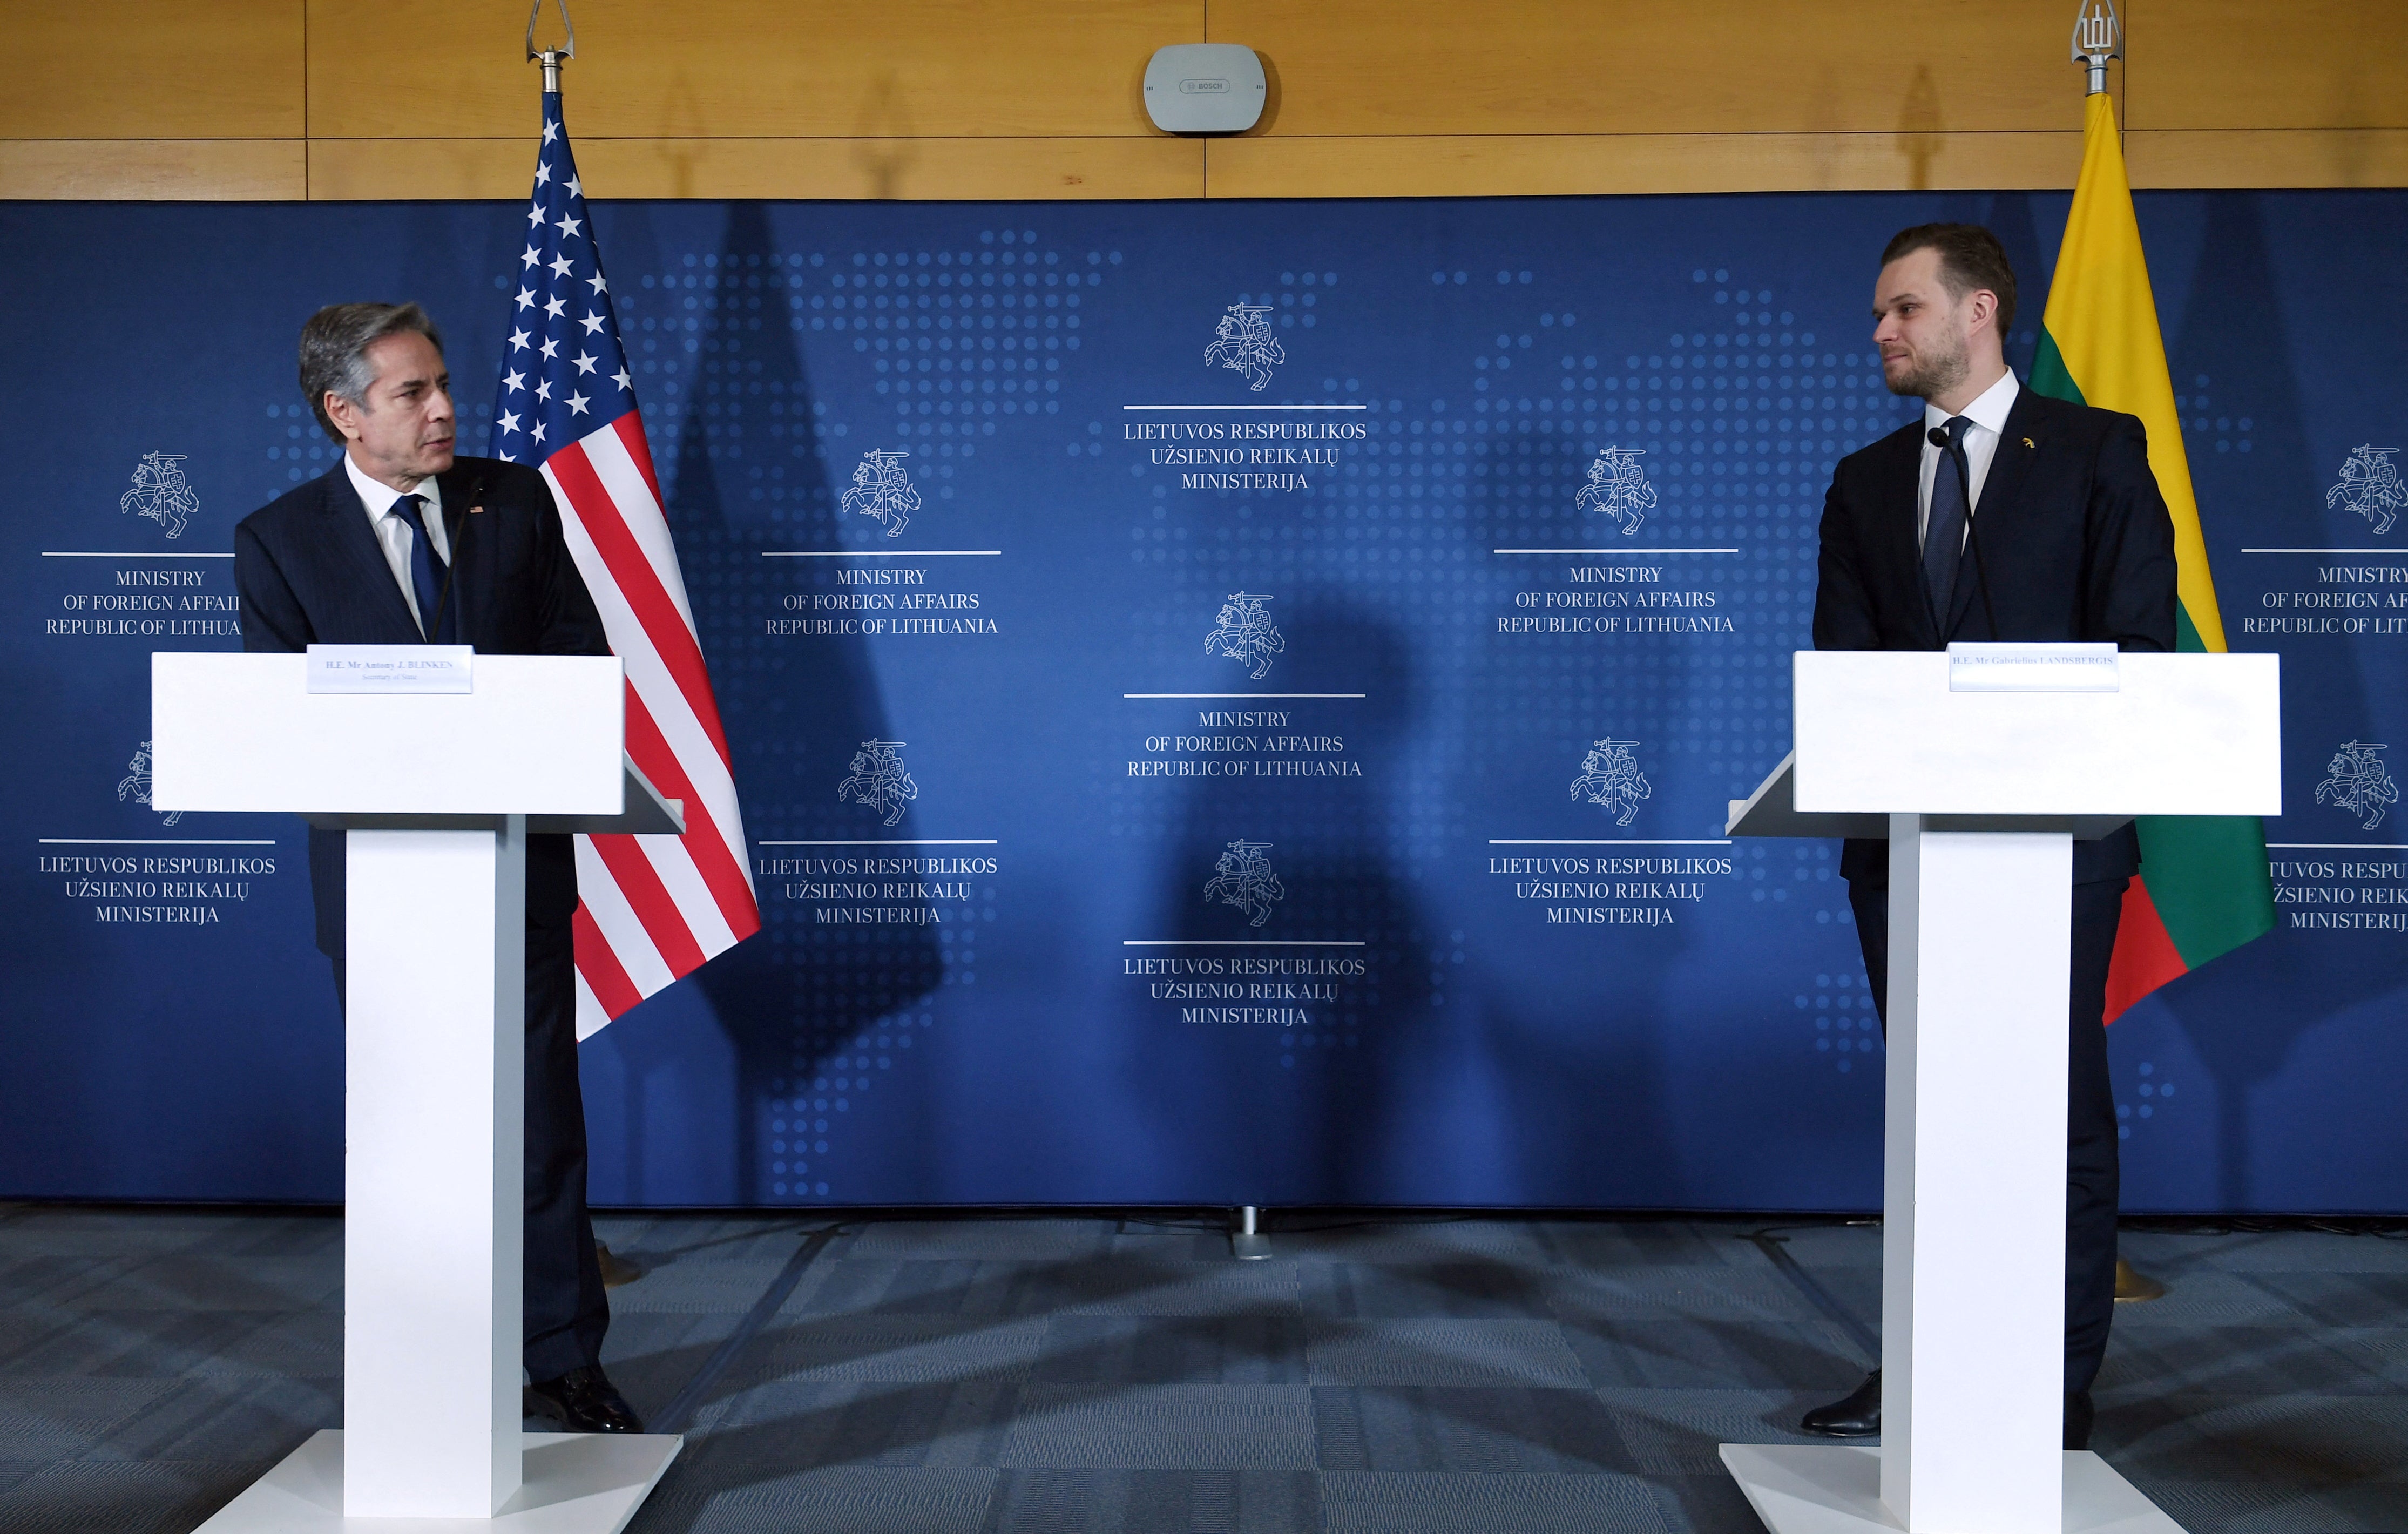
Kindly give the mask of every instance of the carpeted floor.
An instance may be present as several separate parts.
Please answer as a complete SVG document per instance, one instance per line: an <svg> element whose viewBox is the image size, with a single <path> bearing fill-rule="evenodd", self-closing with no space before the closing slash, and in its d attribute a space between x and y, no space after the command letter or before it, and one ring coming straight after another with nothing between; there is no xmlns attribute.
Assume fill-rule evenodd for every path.
<svg viewBox="0 0 2408 1534"><path fill-rule="evenodd" d="M1281 1530L1654 1530L1754 1534L1760 1527L1718 1465L1718 1441L1785 1441L1799 1411L1855 1385L1878 1323L1878 1230L1832 1225L1764 1232L1765 1222L1393 1219L1273 1229L1271 1261L1233 1262L1226 1237L1176 1219L809 1220L691 1216L606 1219L602 1236L647 1274L615 1292L608 1367L635 1404L688 1444L632 1527L642 1534ZM341 1222L331 1215L18 1207L0 1211L0 1529L181 1533L339 1412ZM2307 1232L2212 1236L2128 1231L2125 1254L2172 1287L2164 1300L2122 1307L2100 1392L2099 1449L2193 1534L2408 1530L2408 1242Z"/></svg>

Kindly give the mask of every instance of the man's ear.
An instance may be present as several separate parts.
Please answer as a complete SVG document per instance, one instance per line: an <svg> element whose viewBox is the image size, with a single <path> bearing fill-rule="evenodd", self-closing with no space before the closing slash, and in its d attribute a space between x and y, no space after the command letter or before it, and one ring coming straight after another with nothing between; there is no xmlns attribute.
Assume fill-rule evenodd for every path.
<svg viewBox="0 0 2408 1534"><path fill-rule="evenodd" d="M1997 294L1989 289L1977 289L1967 295L1967 303L1974 308L1973 323L1977 326L1985 321L1990 323L1995 334L1997 314L2000 307Z"/></svg>
<svg viewBox="0 0 2408 1534"><path fill-rule="evenodd" d="M363 436L358 419L362 411L360 406L332 391L328 391L322 397L322 407L328 418L343 435L347 440L358 440Z"/></svg>

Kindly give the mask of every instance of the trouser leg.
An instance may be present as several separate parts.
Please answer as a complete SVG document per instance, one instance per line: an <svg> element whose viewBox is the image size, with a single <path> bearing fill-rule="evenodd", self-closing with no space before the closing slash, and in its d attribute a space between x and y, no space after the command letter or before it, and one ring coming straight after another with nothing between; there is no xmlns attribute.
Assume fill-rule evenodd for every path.
<svg viewBox="0 0 2408 1534"><path fill-rule="evenodd" d="M1850 880L1848 895L1868 981L1885 1039L1886 1038L1888 898L1887 882Z"/></svg>
<svg viewBox="0 0 2408 1534"><path fill-rule="evenodd" d="M2069 1020L2068 1190L2065 1370L2068 1392L2086 1390L2099 1371L2113 1320L2120 1181L2118 1138L2103 1021L2104 993L2127 879L2114 879L2073 886Z"/></svg>
<svg viewBox="0 0 2408 1534"><path fill-rule="evenodd" d="M548 930L530 925L527 940L523 1359L530 1378L540 1382L597 1362L609 1317L586 1201L587 1151L576 1039L572 940L566 929Z"/></svg>
<svg viewBox="0 0 2408 1534"><path fill-rule="evenodd" d="M2065 1386L2068 1393L2087 1389L2098 1371L2113 1320L2116 1217L2119 1200L2118 1144L2103 1023L2104 989L2127 880L2117 879L2072 885L2069 992ZM1849 896L1870 988L1886 1035L1888 892L1885 882L1851 881Z"/></svg>

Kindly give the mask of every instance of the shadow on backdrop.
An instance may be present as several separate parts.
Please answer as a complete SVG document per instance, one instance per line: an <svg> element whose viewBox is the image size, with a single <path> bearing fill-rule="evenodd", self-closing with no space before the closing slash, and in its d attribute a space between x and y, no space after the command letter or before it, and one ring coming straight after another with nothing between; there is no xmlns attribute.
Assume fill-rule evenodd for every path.
<svg viewBox="0 0 2408 1534"><path fill-rule="evenodd" d="M2219 480L2240 468L2244 489L2219 506L2200 506L2201 522L2211 526L2259 509L2298 507L2322 481L2307 456L2307 427L2294 376L2282 301L2263 227L2264 199L2256 194L2209 194L2187 309L2167 350L2196 483L2200 460L2218 457ZM2324 1005L2314 1012L2299 1005L2306 953L2285 950L2279 930L2234 954L2157 993L2216 1085L2217 1208L2238 1211L2254 1207L2249 1183L2256 1153L2252 1094L2286 1068L2300 1037L2330 1017L2393 988L2397 979L2371 964L2323 967L2312 990ZM2318 712L2328 718L2364 719L2368 706L2354 655L2338 655L2313 672L2296 659L2285 667L2286 695L2315 689ZM2294 814L2315 808L2300 791L2334 742L2287 741L2285 802ZM2229 431L2233 405L2225 389L2247 390L2248 433ZM2320 505L2300 525L2305 542L2322 542ZM2229 641L2242 615L2237 604L2222 605ZM2249 443L2245 468L2236 460L2235 445L2244 434ZM2219 595L2235 595L2239 583L2228 568Z"/></svg>
<svg viewBox="0 0 2408 1534"><path fill-rule="evenodd" d="M886 717L863 638L766 635L763 616L783 614L782 598L836 593L841 559L764 559L764 551L838 549L839 507L788 298L799 269L781 259L763 204L732 202L719 254L697 286L704 308L668 500L683 564L720 589L758 591L757 600L697 603L695 616L724 718L761 722L728 741L752 840L765 930L704 968L696 979L737 1057L737 1111L729 1119L738 1200L776 1200L765 1134L771 1112L795 1114L793 1160L779 1163L795 1197L812 1187L811 1167L844 1124L829 1118L827 1068L867 1024L924 996L942 981L934 936L922 927L842 925L818 922L825 903L787 899L780 860L860 853L876 849L765 847L774 841L911 835L908 824L886 831L837 801L836 786L859 742L886 735ZM644 1123L630 1104L631 1136L640 1140Z"/></svg>
<svg viewBox="0 0 2408 1534"><path fill-rule="evenodd" d="M1219 965L1223 972L1177 976L1215 989L1182 1011L1167 1054L1182 1093L1166 1116L1197 1123L1195 1148L1226 1147L1197 1167L1201 1196L1233 1204L1376 1202L1397 1197L1381 1180L1396 1092L1392 1061L1410 1034L1431 1027L1430 988L1418 976L1426 942L1405 874L1394 867L1387 795L1348 778L1281 781L1217 777L1197 780L1173 814L1154 929L1187 941L1358 944L1363 946L1170 948L1165 956ZM1366 697L1294 719L1299 735L1323 719L1342 723L1344 752L1267 752L1227 763L1274 759L1355 763L1370 780L1398 770L1412 719L1412 664L1404 638L1326 586L1298 594L1285 629L1285 685L1301 690L1362 691ZM1240 961L1311 972L1240 973ZM1286 733L1233 726L1232 734Z"/></svg>
<svg viewBox="0 0 2408 1534"><path fill-rule="evenodd" d="M1693 940L1679 927L1669 943L1643 928L1600 940L1612 953L1611 982L1567 1004L1542 965L1476 974L1482 1031L1491 1051L1511 1059L1517 1096L1496 1115L1511 1125L1520 1169L1509 1185L1529 1203L1571 1203L1571 1187L1609 1188L1634 1205L1649 1202L1642 1190L1669 1168L1678 1176L1678 1137L1667 1117L1661 1039L1671 976L1684 964ZM1532 636L1518 653L1494 639L1474 673L1481 691L1509 699L1521 729L1497 732L1467 755L1476 781L1497 785L1482 806L1494 826L1473 838L1557 835L1589 839L1666 834L1644 825L1620 826L1612 811L1588 808L1572 785L1603 740L1622 742L1648 778L1650 797L1638 808L1651 819L1667 811L1682 780L1704 777L1699 732L1672 724L1700 681L1680 650L1650 652L1643 667L1615 664L1618 652L1581 637ZM1582 506L1560 489L1584 480L1590 460L1574 430L1525 425L1482 441L1467 495L1467 556L1484 560L1491 547L1619 547L1627 536L1645 547L1671 518L1685 523L1698 509L1677 503L1713 495L1708 474L1689 466L1660 419L1642 429L1626 420L1607 439L1670 449L1640 465L1663 503L1642 509L1639 534L1626 534L1611 503ZM1595 857L1618 851L1599 846L1492 848L1497 853ZM1707 394L1666 392L1673 432L1689 406L1702 424ZM1560 581L1562 569L1516 571L1534 588ZM1537 903L1512 919L1538 920Z"/></svg>

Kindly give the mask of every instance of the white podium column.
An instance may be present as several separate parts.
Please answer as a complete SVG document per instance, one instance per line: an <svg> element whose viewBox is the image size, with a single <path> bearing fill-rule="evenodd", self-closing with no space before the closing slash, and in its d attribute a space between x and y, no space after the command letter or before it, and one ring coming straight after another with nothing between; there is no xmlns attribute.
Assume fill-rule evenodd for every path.
<svg viewBox="0 0 2408 1534"><path fill-rule="evenodd" d="M683 816L623 757L624 674L616 657L477 654L469 691L381 695L310 691L305 655L157 652L152 657L153 802L167 810L299 813L348 831L344 1428L320 1430L206 1523L209 1534L361 1534L366 1529L482 1527L497 1534L615 1534L633 1515L681 1446L675 1434L522 1433L525 836L535 833L681 834Z"/></svg>
<svg viewBox="0 0 2408 1534"><path fill-rule="evenodd" d="M1774 1534L2180 1534L2178 1527L2094 1452L2061 1449L2071 840L2107 837L2136 815L2273 815L2282 808L2278 659L2271 655L2114 653L2108 649L2000 645L1966 652L1799 652L1793 658L1795 751L1728 818L1730 835L1890 839L1882 1445L1722 1445L1722 1459Z"/></svg>
<svg viewBox="0 0 2408 1534"><path fill-rule="evenodd" d="M1884 1271L1882 1500L1905 1530L2055 1534L2067 1527L2061 1444L2071 847L2065 832L1925 832L1919 815L1891 815Z"/></svg>
<svg viewBox="0 0 2408 1534"><path fill-rule="evenodd" d="M509 815L504 830L348 832L345 1352L341 1501L347 1518L491 1518L520 1489L523 1470L520 1394L523 1300L525 821Z"/></svg>

